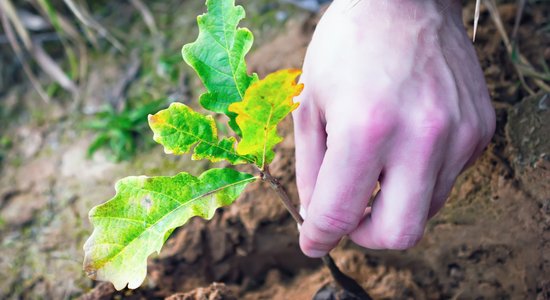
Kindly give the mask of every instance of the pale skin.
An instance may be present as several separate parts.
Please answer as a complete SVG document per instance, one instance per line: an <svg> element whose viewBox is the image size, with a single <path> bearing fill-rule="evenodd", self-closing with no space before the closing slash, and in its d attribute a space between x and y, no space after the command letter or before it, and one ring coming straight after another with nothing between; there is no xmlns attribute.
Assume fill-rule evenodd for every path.
<svg viewBox="0 0 550 300"><path fill-rule="evenodd" d="M320 21L307 51L301 80L306 86L298 100L302 106L293 114L295 125L297 183L305 220L300 231L300 244L304 253L311 257L321 257L337 245L345 235L364 248L402 250L414 246L422 238L426 222L442 208L458 175L475 161L489 142L495 130L495 116L476 54L463 26L460 0L335 0ZM370 197L379 180L381 189L371 208L367 208Z"/></svg>

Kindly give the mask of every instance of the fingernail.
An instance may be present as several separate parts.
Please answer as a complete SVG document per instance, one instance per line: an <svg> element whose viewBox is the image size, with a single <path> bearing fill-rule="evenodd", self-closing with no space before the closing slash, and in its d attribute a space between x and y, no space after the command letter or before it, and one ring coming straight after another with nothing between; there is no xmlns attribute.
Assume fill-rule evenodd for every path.
<svg viewBox="0 0 550 300"><path fill-rule="evenodd" d="M305 219L307 214L304 206L300 206L300 208L299 212L303 219Z"/></svg>
<svg viewBox="0 0 550 300"><path fill-rule="evenodd" d="M305 219L307 214L305 209L304 206L300 206L299 213L305 221ZM302 230L301 229L301 225L299 224L297 224L298 231Z"/></svg>
<svg viewBox="0 0 550 300"><path fill-rule="evenodd" d="M319 258L325 256L327 252L325 251L318 250L314 249L311 249L307 251L306 255L313 258Z"/></svg>

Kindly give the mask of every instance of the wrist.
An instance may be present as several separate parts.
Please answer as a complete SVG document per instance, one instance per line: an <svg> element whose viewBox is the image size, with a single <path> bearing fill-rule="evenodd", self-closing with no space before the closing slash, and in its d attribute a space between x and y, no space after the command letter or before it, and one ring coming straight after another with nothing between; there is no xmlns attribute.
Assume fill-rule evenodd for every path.
<svg viewBox="0 0 550 300"><path fill-rule="evenodd" d="M387 0L383 1L379 0L334 0L333 4L341 8L343 12L353 13L360 12L371 12L380 15L388 15L394 17L406 18L413 20L417 18L421 18L424 15L440 15L446 17L462 17L462 5L461 0Z"/></svg>

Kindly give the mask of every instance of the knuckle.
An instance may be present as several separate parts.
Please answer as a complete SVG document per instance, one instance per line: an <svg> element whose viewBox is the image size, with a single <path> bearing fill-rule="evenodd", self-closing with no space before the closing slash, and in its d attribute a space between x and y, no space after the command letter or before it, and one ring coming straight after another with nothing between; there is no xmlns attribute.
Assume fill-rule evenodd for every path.
<svg viewBox="0 0 550 300"><path fill-rule="evenodd" d="M481 135L479 126L475 124L464 124L459 130L459 142L461 146L466 148L470 148L476 145L477 145L481 138Z"/></svg>
<svg viewBox="0 0 550 300"><path fill-rule="evenodd" d="M390 105L382 104L373 104L375 105L370 105L364 108L358 107L352 110L348 110L345 112L337 112L342 124L350 131L351 130L355 132L360 131L386 131L391 128L399 116L398 113L399 110L395 109Z"/></svg>
<svg viewBox="0 0 550 300"><path fill-rule="evenodd" d="M345 235L352 231L357 227L357 223L354 218L350 217L349 214L341 212L329 212L321 215L314 219L313 224L318 231L322 233L340 236L340 237Z"/></svg>
<svg viewBox="0 0 550 300"><path fill-rule="evenodd" d="M424 234L420 231L421 232L415 231L398 231L385 235L382 241L382 244L385 248L393 250L405 250L414 247L421 239Z"/></svg>
<svg viewBox="0 0 550 300"><path fill-rule="evenodd" d="M431 109L433 110L428 110L423 113L418 122L416 128L420 135L427 138L439 138L448 134L450 128L452 124L452 118L448 113L441 109Z"/></svg>
<svg viewBox="0 0 550 300"><path fill-rule="evenodd" d="M330 140L338 141L345 140L347 147L352 147L361 152L371 152L376 150L376 145L387 139L398 125L399 121L397 113L390 108L369 108L366 112L362 112L359 116L354 112L350 115L344 118L339 122L332 122L328 123L331 128L328 128L329 146L330 147ZM335 141L332 146L337 146Z"/></svg>
<svg viewBox="0 0 550 300"><path fill-rule="evenodd" d="M398 120L398 116L396 112L390 106L389 108L381 106L379 106L368 111L364 118L359 119L356 128L358 130L365 136L370 140L375 140L382 139L389 135L396 126L396 120Z"/></svg>
<svg viewBox="0 0 550 300"><path fill-rule="evenodd" d="M404 226L401 224L391 224L391 222L385 222L377 231L377 236L373 238L381 248L393 250L405 250L411 248L417 244L421 239L424 231L423 226L417 225Z"/></svg>
<svg viewBox="0 0 550 300"><path fill-rule="evenodd" d="M306 237L301 240L301 244L302 248L306 251L329 251L334 247L334 243L329 243L331 242L324 241L317 235L311 235Z"/></svg>
<svg viewBox="0 0 550 300"><path fill-rule="evenodd" d="M310 103L306 102L302 102L300 109L294 110L292 114L294 122L294 128L299 132L306 133L310 131L313 126L313 124L317 124L319 119L319 113L317 109Z"/></svg>

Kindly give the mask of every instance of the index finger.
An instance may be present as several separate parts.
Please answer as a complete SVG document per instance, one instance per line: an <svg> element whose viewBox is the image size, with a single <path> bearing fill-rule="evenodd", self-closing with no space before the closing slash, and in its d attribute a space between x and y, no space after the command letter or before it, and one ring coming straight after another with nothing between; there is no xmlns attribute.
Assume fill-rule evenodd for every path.
<svg viewBox="0 0 550 300"><path fill-rule="evenodd" d="M321 257L333 248L343 236L355 230L363 216L367 207L370 196L375 187L380 174L382 164L381 160L382 156L380 152L382 141L375 138L372 132L380 129L369 128L365 129L351 128L349 133L338 133L336 143L329 143L317 180L310 204L307 210L307 215L300 232L300 245L305 254L312 257ZM358 132L363 135L358 137Z"/></svg>

